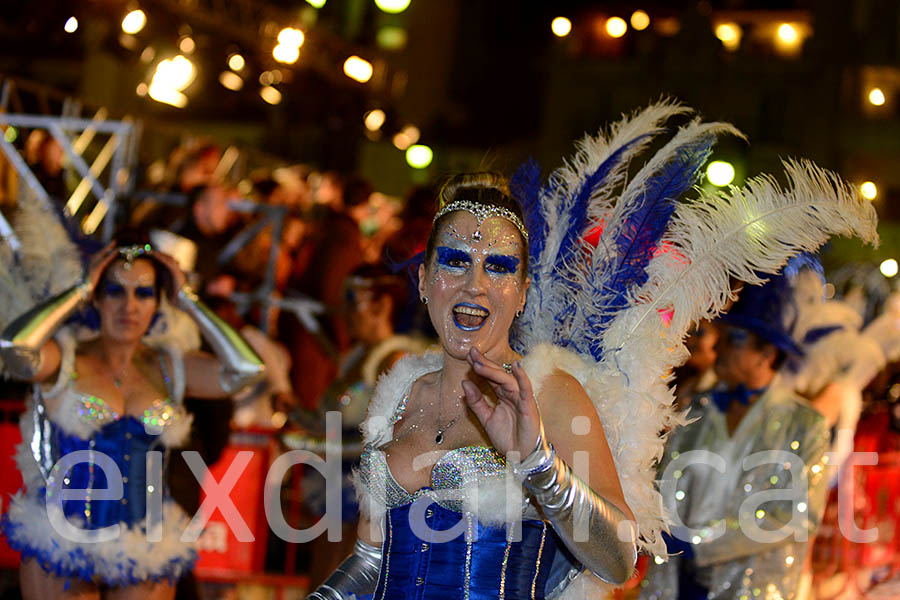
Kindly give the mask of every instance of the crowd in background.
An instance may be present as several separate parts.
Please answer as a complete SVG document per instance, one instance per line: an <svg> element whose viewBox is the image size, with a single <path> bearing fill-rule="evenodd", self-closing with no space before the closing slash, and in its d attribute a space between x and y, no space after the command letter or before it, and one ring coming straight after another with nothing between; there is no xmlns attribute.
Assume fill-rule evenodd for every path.
<svg viewBox="0 0 900 600"><path fill-rule="evenodd" d="M282 437L287 447L302 447L321 433L326 410L339 410L343 415L348 450L358 439L353 434L364 415L376 378L405 353L424 350L433 335L406 268L424 247L436 207L432 188L412 188L402 199L381 194L361 175L317 170L301 165L253 170L237 181L223 165L223 149L210 142L194 142L177 146L168 157L145 170L137 197L125 198L118 230L169 231L173 249L187 245L191 283L204 300L247 338L267 364L269 379L265 390L224 402L187 403L188 409L204 415L192 443L210 464L218 457L232 427L260 426L304 433ZM891 363L867 386L856 438L857 450L878 452L889 458L900 457L900 363ZM34 130L22 145L22 155L61 212L74 187L61 146L43 130ZM686 407L691 397L715 384L716 325L704 322L687 343L692 358L676 372L678 400ZM896 540L889 517L897 509L872 490L866 471L857 469L858 502L854 508L870 525L886 530L881 539ZM825 568L843 551L833 535L837 499L833 492L813 559ZM859 553L859 564L867 577L896 563L896 543ZM346 544L331 548L323 539L318 548L306 554L311 573L326 574L347 551ZM280 229L269 223L220 260L233 241L271 213L261 210L246 210L248 201L255 207L279 208ZM305 508L312 520L322 511L321 481L304 479ZM345 486L345 520L350 530L356 514L350 485ZM199 489L185 490L185 508L197 509ZM173 478L191 479L190 473L173 462ZM347 474L355 457L351 449L344 469ZM3 213L11 213L14 207L6 201ZM896 505L900 489L889 498Z"/></svg>

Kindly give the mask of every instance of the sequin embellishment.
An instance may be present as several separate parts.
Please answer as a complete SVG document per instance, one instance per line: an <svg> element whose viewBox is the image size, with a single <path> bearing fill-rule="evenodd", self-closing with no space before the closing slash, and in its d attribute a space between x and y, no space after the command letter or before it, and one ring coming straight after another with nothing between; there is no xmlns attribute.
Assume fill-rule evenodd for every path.
<svg viewBox="0 0 900 600"><path fill-rule="evenodd" d="M87 424L92 425L98 422L102 424L113 421L119 418L118 413L107 405L101 398L91 395L82 395L80 403L78 407L78 414L81 420Z"/></svg>

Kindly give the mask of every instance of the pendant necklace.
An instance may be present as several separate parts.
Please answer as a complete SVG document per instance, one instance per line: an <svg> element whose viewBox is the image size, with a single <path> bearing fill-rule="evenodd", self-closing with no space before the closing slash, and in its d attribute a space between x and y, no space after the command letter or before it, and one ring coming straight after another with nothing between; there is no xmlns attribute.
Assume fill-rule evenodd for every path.
<svg viewBox="0 0 900 600"><path fill-rule="evenodd" d="M438 415L438 429L435 438L435 444L442 445L444 438L444 433L452 427L460 418L463 414L463 412L459 412L446 426L441 427L441 423L443 423L442 412L442 404L439 400ZM459 399L457 399L457 407L459 407Z"/></svg>

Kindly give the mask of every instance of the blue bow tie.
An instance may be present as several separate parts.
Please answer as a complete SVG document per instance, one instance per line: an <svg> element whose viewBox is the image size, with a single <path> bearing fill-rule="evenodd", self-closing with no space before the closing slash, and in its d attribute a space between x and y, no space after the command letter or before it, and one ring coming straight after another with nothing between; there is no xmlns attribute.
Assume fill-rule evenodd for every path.
<svg viewBox="0 0 900 600"><path fill-rule="evenodd" d="M763 393L767 387L756 389L748 389L744 384L740 384L733 389L712 391L712 399L721 412L725 412L732 401L736 401L744 405L749 405L751 397Z"/></svg>

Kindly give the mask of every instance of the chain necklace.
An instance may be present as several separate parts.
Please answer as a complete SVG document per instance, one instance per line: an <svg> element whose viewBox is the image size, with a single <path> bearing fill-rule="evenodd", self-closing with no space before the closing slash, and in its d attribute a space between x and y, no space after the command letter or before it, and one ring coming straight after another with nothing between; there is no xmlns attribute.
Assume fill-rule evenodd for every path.
<svg viewBox="0 0 900 600"><path fill-rule="evenodd" d="M438 409L437 432L434 439L435 443L441 446L444 440L444 433L452 427L463 415L465 411L458 411L457 415L445 426L442 426L443 421L442 412L442 403L439 399ZM456 407L460 408L459 396L457 393Z"/></svg>

